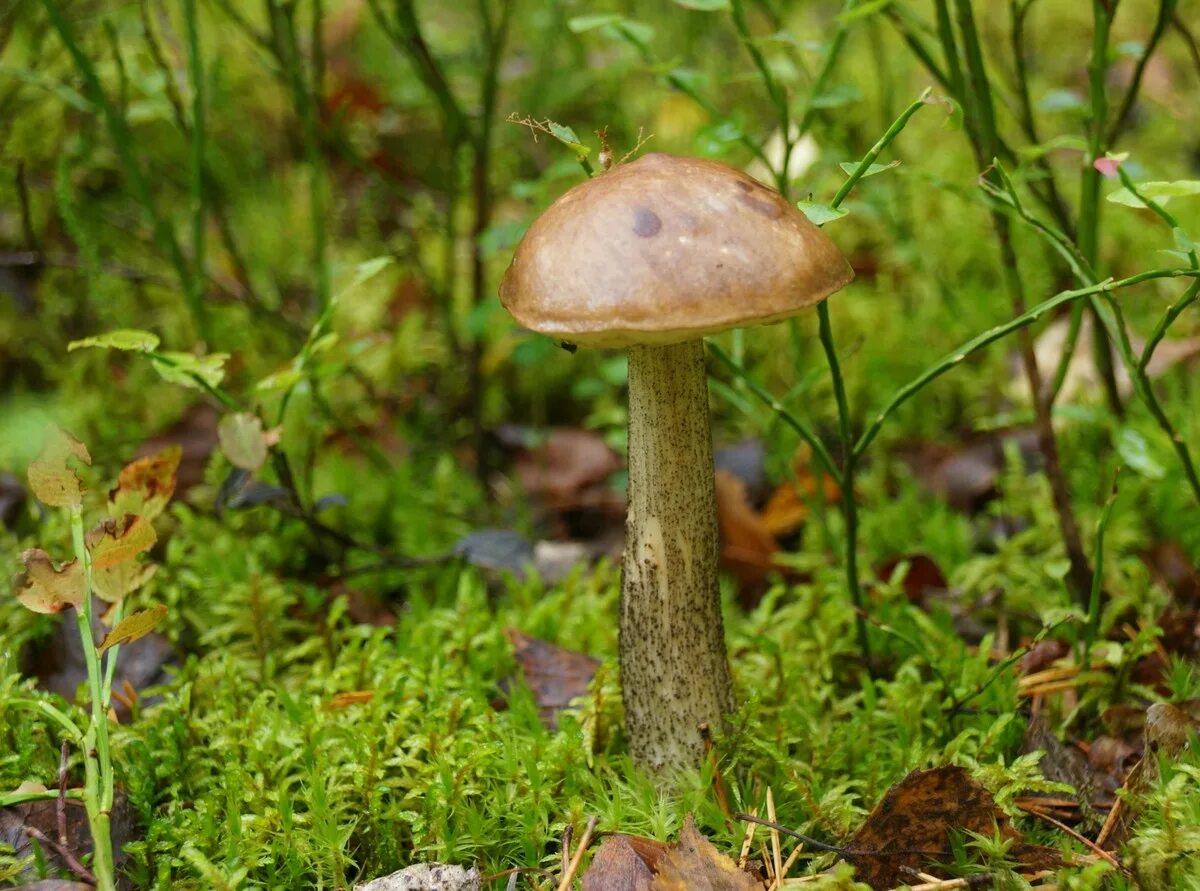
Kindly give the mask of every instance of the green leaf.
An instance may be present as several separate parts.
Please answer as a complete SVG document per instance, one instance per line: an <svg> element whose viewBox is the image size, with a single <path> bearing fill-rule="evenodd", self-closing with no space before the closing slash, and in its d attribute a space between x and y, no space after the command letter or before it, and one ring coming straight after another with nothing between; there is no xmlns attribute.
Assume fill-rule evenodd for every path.
<svg viewBox="0 0 1200 891"><path fill-rule="evenodd" d="M730 9L730 5L729 0L672 0L676 5L690 10L706 12L727 11Z"/></svg>
<svg viewBox="0 0 1200 891"><path fill-rule="evenodd" d="M1186 252L1191 252L1200 249L1197 245L1182 228L1176 227L1172 230L1175 245L1179 251Z"/></svg>
<svg viewBox="0 0 1200 891"><path fill-rule="evenodd" d="M1162 480L1166 474L1166 469L1151 453L1150 445L1143 435L1130 427L1123 427L1119 432L1116 439L1116 448L1122 462L1132 470L1151 480Z"/></svg>
<svg viewBox="0 0 1200 891"><path fill-rule="evenodd" d="M118 623L104 638L98 648L98 653L103 653L111 647L135 641L143 637L155 628L167 614L167 606L160 605L152 608L136 612L128 616Z"/></svg>
<svg viewBox="0 0 1200 891"><path fill-rule="evenodd" d="M600 14L598 15L589 15L577 16L570 19L567 24L569 30L574 33L581 33L620 22L623 17L616 14Z"/></svg>
<svg viewBox="0 0 1200 891"><path fill-rule="evenodd" d="M136 329L121 329L102 334L88 337L70 342L67 348L69 352L77 349L91 347L129 351L140 351L147 352L156 350L161 340L153 333Z"/></svg>
<svg viewBox="0 0 1200 891"><path fill-rule="evenodd" d="M839 23L845 24L853 21L876 13L882 11L892 4L895 0L867 0L867 2L861 4L840 14L837 19Z"/></svg>
<svg viewBox="0 0 1200 891"><path fill-rule="evenodd" d="M395 262L393 257L385 255L362 262L356 268L355 273L350 282L335 295L334 300L340 300Z"/></svg>
<svg viewBox="0 0 1200 891"><path fill-rule="evenodd" d="M829 222L845 217L849 212L841 208L835 208L830 205L816 202L800 201L796 205L816 226L822 226Z"/></svg>
<svg viewBox="0 0 1200 891"><path fill-rule="evenodd" d="M218 387L224 377L224 364L230 356L224 353L215 353L202 356L181 352L163 352L152 355L154 367L161 377L168 382L191 388L205 390L200 381L212 388Z"/></svg>
<svg viewBox="0 0 1200 891"><path fill-rule="evenodd" d="M268 443L261 419L255 415L247 413L234 413L224 416L218 425L217 432L222 451L234 466L252 472L258 470L265 463L268 452Z"/></svg>
<svg viewBox="0 0 1200 891"><path fill-rule="evenodd" d="M572 150L579 158L585 158L591 153L591 149L582 143L579 137L571 127L548 121L547 125L550 133L554 138Z"/></svg>
<svg viewBox="0 0 1200 891"><path fill-rule="evenodd" d="M622 37L628 40L632 38L634 42L640 45L649 44L654 38L656 32L653 27L637 20L623 17L614 27Z"/></svg>
<svg viewBox="0 0 1200 891"><path fill-rule="evenodd" d="M288 366L270 374L259 380L255 385L255 389L260 392L268 392L278 390L286 390L298 384L303 377L302 371L293 365Z"/></svg>
<svg viewBox="0 0 1200 891"><path fill-rule="evenodd" d="M1039 110L1047 112L1082 111L1087 107L1082 97L1074 91L1065 89L1056 89L1046 92L1039 104Z"/></svg>
<svg viewBox="0 0 1200 891"><path fill-rule="evenodd" d="M897 167L902 163L898 159L885 164L872 163L863 174L861 178L867 178ZM838 166L849 176L853 175L857 170L859 166L859 162L843 162Z"/></svg>
<svg viewBox="0 0 1200 891"><path fill-rule="evenodd" d="M1173 198L1200 195L1200 180L1179 180L1170 182L1162 181L1140 183L1137 187L1141 195L1162 205L1166 204ZM1135 208L1145 207L1144 203L1127 188L1121 188L1107 196L1107 201Z"/></svg>

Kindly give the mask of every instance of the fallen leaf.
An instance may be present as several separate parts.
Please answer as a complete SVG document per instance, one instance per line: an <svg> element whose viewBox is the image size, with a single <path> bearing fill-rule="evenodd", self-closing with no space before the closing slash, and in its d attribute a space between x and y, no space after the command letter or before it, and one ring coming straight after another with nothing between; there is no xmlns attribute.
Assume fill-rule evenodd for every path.
<svg viewBox="0 0 1200 891"><path fill-rule="evenodd" d="M937 873L936 864L953 860L949 834L955 830L974 832L990 836L998 829L1002 836L1013 841L1010 853L1020 863L1031 868L1046 868L1057 859L1057 851L1023 844L1020 834L998 808L991 794L972 779L963 767L944 766L926 770L914 771L891 787L846 847L845 858L855 866L857 879L876 889L890 889L907 883L912 875L905 868Z"/></svg>
<svg viewBox="0 0 1200 891"><path fill-rule="evenodd" d="M509 426L499 429L498 435L503 443L517 447L512 467L528 494L544 499L550 505L560 509L574 503L583 491L606 480L620 465L619 459L598 433L580 428L555 428L539 442L533 432L525 428Z"/></svg>
<svg viewBox="0 0 1200 891"><path fill-rule="evenodd" d="M85 445L55 425L51 425L48 429L46 442L41 452L28 468L28 478L32 492L43 504L53 507L78 507L82 505L83 484L68 462L74 460L90 466L91 458Z"/></svg>
<svg viewBox="0 0 1200 891"><path fill-rule="evenodd" d="M623 835L613 835L605 838L598 849L582 879L582 891L653 891L654 871L630 841L630 837ZM652 842L662 848L660 855L665 855L668 849L664 843Z"/></svg>
<svg viewBox="0 0 1200 891"><path fill-rule="evenodd" d="M598 659L562 648L536 638L510 627L504 630L514 650L514 655L537 705L542 722L552 730L556 725L556 715L574 700L587 694L589 685L601 663Z"/></svg>
<svg viewBox="0 0 1200 891"><path fill-rule="evenodd" d="M918 605L924 604L930 595L945 591L949 586L947 579L936 562L930 555L922 553L894 556L882 562L876 569L876 575L884 583L891 584L897 572L902 565L906 565L907 569L902 581L903 589L909 602Z"/></svg>
<svg viewBox="0 0 1200 891"><path fill-rule="evenodd" d="M47 552L38 549L28 549L21 555L26 571L14 579L15 594L19 602L31 611L46 614L57 613L69 606L79 607L82 603L85 593L83 569L77 560L68 561L56 570Z"/></svg>
<svg viewBox="0 0 1200 891"><path fill-rule="evenodd" d="M264 431L262 421L258 416L247 413L233 413L223 416L217 427L218 438L223 452L235 467L252 472L257 471L265 463L268 453L268 438Z"/></svg>
<svg viewBox="0 0 1200 891"><path fill-rule="evenodd" d="M167 606L159 605L152 608L135 612L121 620L105 637L98 648L98 652L102 653L115 646L133 642L145 636L156 627L167 614Z"/></svg>
<svg viewBox="0 0 1200 891"><path fill-rule="evenodd" d="M521 534L505 529L483 529L468 534L455 543L452 551L474 566L493 571L509 572L519 579L524 579L527 569L534 561L534 547Z"/></svg>
<svg viewBox="0 0 1200 891"><path fill-rule="evenodd" d="M93 571L104 570L130 560L153 546L157 539L153 526L142 517L127 513L121 520L107 519L88 533L87 544L92 557Z"/></svg>
<svg viewBox="0 0 1200 891"><path fill-rule="evenodd" d="M28 865L12 878L34 882L42 872L34 859L33 842L26 832L26 828L34 828L53 840L58 838L57 815L57 800L40 800L0 810L0 848L8 847L7 853L19 864L28 857ZM78 859L86 861L93 849L86 813L82 801L68 797L65 808L67 847ZM125 845L133 840L134 815L125 795L118 789L115 794L110 823L110 833L117 869L121 870L127 857L123 850ZM53 849L43 846L42 850L45 856L45 868L52 872L68 871L68 866ZM66 888L73 888L75 883L63 883Z"/></svg>
<svg viewBox="0 0 1200 891"><path fill-rule="evenodd" d="M1143 552L1142 557L1156 579L1171 595L1174 602L1184 608L1200 608L1200 572L1179 544L1170 541L1157 543Z"/></svg>
<svg viewBox="0 0 1200 891"><path fill-rule="evenodd" d="M771 491L766 469L766 451L762 441L755 439L751 439L717 450L714 455L715 470L728 472L741 481L745 486L750 503L756 510L761 508Z"/></svg>
<svg viewBox="0 0 1200 891"><path fill-rule="evenodd" d="M740 869L733 860L719 852L696 828L693 817L689 814L686 819L678 841L662 858L652 887L653 891L754 891L762 885L750 875Z"/></svg>
<svg viewBox="0 0 1200 891"><path fill-rule="evenodd" d="M161 513L175 491L177 474L182 456L182 448L178 445L171 445L151 456L136 459L121 470L118 476L117 486L109 492L109 511L115 516L135 514L150 522Z"/></svg>
<svg viewBox="0 0 1200 891"><path fill-rule="evenodd" d="M1004 465L1006 443L1014 442L1027 467L1035 467L1040 460L1034 429L1027 427L1013 427L971 436L956 444L922 443L904 449L902 453L917 480L955 509L970 513L978 512L995 494L1000 472Z"/></svg>
<svg viewBox="0 0 1200 891"><path fill-rule="evenodd" d="M740 602L752 606L766 586L770 573L777 570L773 559L779 548L778 543L764 525L762 519L750 504L744 483L728 471L718 470L715 476L715 487L718 521L721 537L721 566L737 579Z"/></svg>

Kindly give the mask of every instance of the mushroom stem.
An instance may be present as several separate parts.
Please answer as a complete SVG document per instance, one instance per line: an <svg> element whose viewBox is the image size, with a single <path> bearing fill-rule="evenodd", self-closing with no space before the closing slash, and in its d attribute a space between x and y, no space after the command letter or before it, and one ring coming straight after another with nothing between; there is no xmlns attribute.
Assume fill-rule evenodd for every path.
<svg viewBox="0 0 1200 891"><path fill-rule="evenodd" d="M719 727L734 705L732 682L725 646L718 583L718 542L713 463L703 342L695 340L676 344L629 346L629 504L627 512L620 624L620 658L626 722L631 754L636 765L656 774L699 764L703 751L700 724Z"/></svg>

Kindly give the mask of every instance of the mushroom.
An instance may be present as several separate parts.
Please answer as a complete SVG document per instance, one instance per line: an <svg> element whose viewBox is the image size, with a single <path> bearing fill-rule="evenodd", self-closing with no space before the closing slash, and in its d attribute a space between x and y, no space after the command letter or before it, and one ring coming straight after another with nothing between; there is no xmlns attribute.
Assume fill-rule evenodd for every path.
<svg viewBox="0 0 1200 891"><path fill-rule="evenodd" d="M704 748L699 725L719 726L736 705L723 632L718 582L718 534L703 336L728 329L783 320L817 303L847 283L854 274L834 243L781 195L734 168L708 160L648 154L634 162L618 166L567 191L535 220L518 246L500 289L501 302L528 329L574 344L627 349L629 361L629 493L620 608L620 666L630 752L636 765L655 774L698 764Z"/></svg>

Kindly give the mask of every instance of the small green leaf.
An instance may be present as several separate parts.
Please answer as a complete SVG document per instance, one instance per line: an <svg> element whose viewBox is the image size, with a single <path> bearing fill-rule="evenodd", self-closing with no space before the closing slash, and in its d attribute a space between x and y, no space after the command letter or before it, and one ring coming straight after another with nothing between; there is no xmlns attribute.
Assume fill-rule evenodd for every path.
<svg viewBox="0 0 1200 891"><path fill-rule="evenodd" d="M1053 560L1046 561L1043 565L1043 569L1047 576L1052 579L1060 581L1065 578L1070 569L1072 563L1067 559Z"/></svg>
<svg viewBox="0 0 1200 891"><path fill-rule="evenodd" d="M265 463L268 452L267 438L260 418L255 415L247 413L234 413L224 416L218 425L217 432L222 451L234 466L252 472L257 470Z"/></svg>
<svg viewBox="0 0 1200 891"><path fill-rule="evenodd" d="M872 163L863 174L861 178L867 178L897 167L902 163L898 159L885 164ZM838 166L849 176L854 174L857 170L859 166L859 162L843 162Z"/></svg>
<svg viewBox="0 0 1200 891"><path fill-rule="evenodd" d="M1116 439L1116 448L1122 462L1135 472L1151 480L1159 480L1165 477L1166 469L1151 453L1150 445L1144 436L1133 428L1123 427L1119 432Z"/></svg>
<svg viewBox="0 0 1200 891"><path fill-rule="evenodd" d="M357 265L355 273L350 282L335 295L334 300L340 300L395 262L393 256L381 256L363 262Z"/></svg>
<svg viewBox="0 0 1200 891"><path fill-rule="evenodd" d="M1166 204L1173 198L1200 195L1200 180L1178 180L1169 182L1164 181L1146 182L1138 184L1137 189L1141 195L1162 205ZM1127 188L1121 188L1107 196L1107 201L1135 208L1145 207L1144 203Z"/></svg>
<svg viewBox="0 0 1200 891"><path fill-rule="evenodd" d="M586 157L591 153L591 149L582 143L579 137L571 127L548 121L547 125L550 133L554 138L572 150L580 158Z"/></svg>
<svg viewBox="0 0 1200 891"><path fill-rule="evenodd" d="M1191 252L1200 249L1197 245L1182 228L1176 227L1172 230L1173 232L1174 242L1178 250L1184 252Z"/></svg>
<svg viewBox="0 0 1200 891"><path fill-rule="evenodd" d="M1039 110L1047 112L1082 111L1087 107L1081 96L1074 91L1065 89L1056 89L1046 92L1039 104Z"/></svg>
<svg viewBox="0 0 1200 891"><path fill-rule="evenodd" d="M289 389L299 383L303 376L302 372L293 365L290 365L264 377L256 383L255 389L260 392L266 392Z"/></svg>
<svg viewBox="0 0 1200 891"><path fill-rule="evenodd" d="M845 217L849 212L841 208L835 208L830 205L816 202L800 201L796 205L815 225L822 226L829 222Z"/></svg>
<svg viewBox="0 0 1200 891"><path fill-rule="evenodd" d="M656 32L653 27L643 22L625 17L622 17L614 27L622 37L639 45L649 44L654 38Z"/></svg>
<svg viewBox="0 0 1200 891"><path fill-rule="evenodd" d="M672 0L676 5L690 10L706 12L727 11L730 9L730 5L729 0Z"/></svg>
<svg viewBox="0 0 1200 891"><path fill-rule="evenodd" d="M599 28L604 26L616 24L622 20L622 16L615 14L601 14L597 15L589 15L577 16L570 19L567 24L569 30L574 33L581 33Z"/></svg>
<svg viewBox="0 0 1200 891"><path fill-rule="evenodd" d="M216 353L200 356L183 352L162 352L152 356L154 367L161 377L168 382L191 388L204 390L201 380L210 387L216 388L224 378L224 364L229 357L224 353Z"/></svg>
<svg viewBox="0 0 1200 891"><path fill-rule="evenodd" d="M68 351L90 347L131 351L138 351L147 352L156 350L161 340L153 333L136 329L121 329L98 335L88 337L70 342L67 347Z"/></svg>
<svg viewBox="0 0 1200 891"><path fill-rule="evenodd" d="M811 104L813 108L826 109L838 108L863 99L863 94L855 85L848 83L834 84L813 98Z"/></svg>
<svg viewBox="0 0 1200 891"><path fill-rule="evenodd" d="M159 605L149 609L138 611L128 616L118 623L104 638L98 648L98 653L103 653L111 647L135 641L143 637L155 628L167 614L167 606Z"/></svg>

